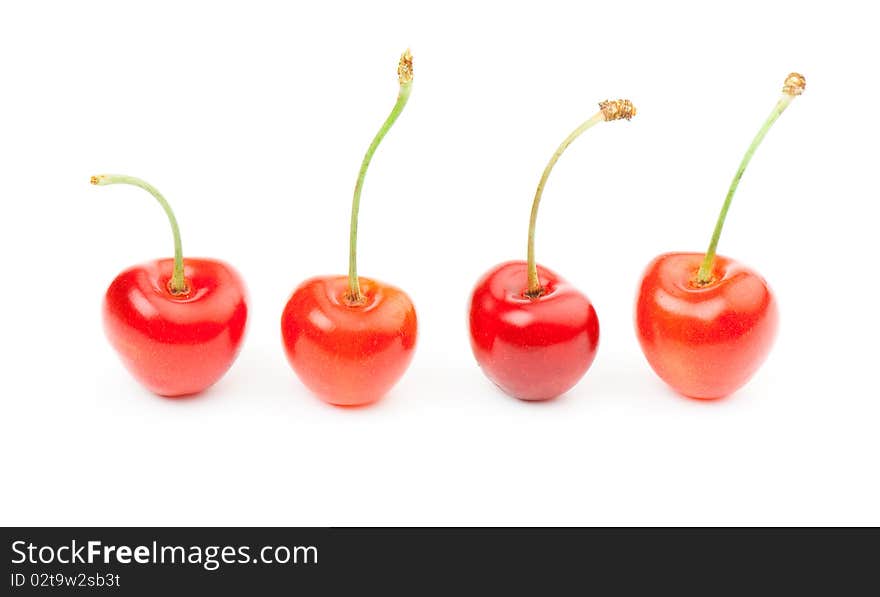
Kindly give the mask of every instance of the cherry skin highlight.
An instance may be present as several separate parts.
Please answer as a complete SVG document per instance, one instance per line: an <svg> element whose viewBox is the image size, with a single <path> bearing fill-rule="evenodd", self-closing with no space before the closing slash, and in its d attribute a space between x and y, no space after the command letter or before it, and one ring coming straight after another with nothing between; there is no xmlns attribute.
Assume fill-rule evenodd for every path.
<svg viewBox="0 0 880 597"><path fill-rule="evenodd" d="M536 298L529 298L525 284L527 268L526 261L511 261L497 266L485 274L476 286L471 299L469 312L471 345L475 357L486 376L508 395L524 400L547 400L565 393L583 377L595 358L599 340L599 324L596 312L588 298L555 273L539 265L537 271L544 292Z"/></svg>
<svg viewBox="0 0 880 597"><path fill-rule="evenodd" d="M658 257L647 267L640 284L635 316L638 340L649 363L658 376L678 392L686 396L701 399L714 399L729 395L744 385L759 368L771 350L778 326L777 302L765 280L753 270L725 257L716 256L713 282L698 286L694 281L704 253L669 253Z"/></svg>
<svg viewBox="0 0 880 597"><path fill-rule="evenodd" d="M404 374L413 356L416 344L417 320L412 302L404 292L392 286L361 277L362 302L353 305L347 300L348 278L343 276L313 278L304 282L294 291L285 308L281 320L282 336L287 358L300 379L310 390L329 403L342 406L359 406L375 402L388 392Z"/></svg>

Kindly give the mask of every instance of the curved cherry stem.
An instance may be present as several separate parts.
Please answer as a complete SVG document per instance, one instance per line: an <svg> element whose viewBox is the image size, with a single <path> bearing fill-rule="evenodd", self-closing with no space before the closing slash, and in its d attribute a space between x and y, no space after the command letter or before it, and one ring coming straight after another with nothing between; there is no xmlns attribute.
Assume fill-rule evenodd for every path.
<svg viewBox="0 0 880 597"><path fill-rule="evenodd" d="M168 217L174 240L174 265L172 277L169 283L169 289L172 294L186 294L189 290L188 285L184 277L184 268L181 239L178 224L170 205L157 189L142 179L126 175L116 174L101 174L103 175L92 176L90 180L91 184L101 186L116 184L126 184L138 187L147 191L159 202Z"/></svg>
<svg viewBox="0 0 880 597"><path fill-rule="evenodd" d="M351 214L350 231L349 271L348 275L349 287L347 299L351 304L355 305L363 302L357 271L357 238L358 218L361 194L365 177L373 156L376 150L403 110L410 96L413 77L413 65L411 52L407 49L401 56L398 67L398 75L400 87L397 100L391 112L373 139L364 156L359 172L354 191Z"/></svg>
<svg viewBox="0 0 880 597"><path fill-rule="evenodd" d="M714 280L714 265L717 247L724 224L734 195L741 179L756 150L772 126L793 100L797 96L803 93L805 86L805 80L803 76L797 73L792 73L786 78L782 95L750 144L734 176L718 217L709 246L696 276L696 285L701 286L709 284Z"/></svg>
<svg viewBox="0 0 880 597"><path fill-rule="evenodd" d="M535 234L538 211L544 188L554 166L568 146L583 133L600 122L622 119L630 120L637 112L630 100L619 100L600 102L600 111L576 128L559 146L544 169L535 193L531 210L529 225L527 259L528 288L525 294L530 298L539 298L544 292L539 280L535 255Z"/></svg>

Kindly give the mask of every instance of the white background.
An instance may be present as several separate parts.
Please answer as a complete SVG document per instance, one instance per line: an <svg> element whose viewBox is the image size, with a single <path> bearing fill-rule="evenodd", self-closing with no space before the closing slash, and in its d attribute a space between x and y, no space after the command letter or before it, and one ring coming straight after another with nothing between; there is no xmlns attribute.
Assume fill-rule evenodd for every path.
<svg viewBox="0 0 880 597"><path fill-rule="evenodd" d="M865 3L658 3L351 3L108 2L4 3L0 13L0 171L2 175L2 375L0 524L880 524L877 228L878 96L876 20ZM641 270L658 252L704 249L735 166L793 70L806 74L808 86L771 131L741 183L719 250L758 269L776 290L783 318L775 350L753 381L727 400L705 403L677 397L656 378L640 352L631 324L634 294ZM102 334L99 308L106 285L126 266L171 254L171 238L161 208L138 188L92 188L90 174L122 172L149 179L169 198L181 223L185 255L223 258L242 272L251 293L249 332L239 361L215 387L196 399L170 400L149 395L126 374ZM397 57L409 44L416 59L411 103L382 145L367 178L361 212L360 272L405 288L420 316L419 349L406 377L381 404L345 411L311 397L289 369L280 346L279 317L290 291L306 276L346 272L349 200L363 151L395 100ZM546 190L538 227L537 259L569 279L594 301L603 327L599 356L583 381L561 399L545 404L521 403L498 392L479 372L468 347L465 313L471 286L484 271L502 260L524 258L529 207L538 177L557 144L607 97L631 97L640 111L634 121L600 125L579 139L560 160Z"/></svg>

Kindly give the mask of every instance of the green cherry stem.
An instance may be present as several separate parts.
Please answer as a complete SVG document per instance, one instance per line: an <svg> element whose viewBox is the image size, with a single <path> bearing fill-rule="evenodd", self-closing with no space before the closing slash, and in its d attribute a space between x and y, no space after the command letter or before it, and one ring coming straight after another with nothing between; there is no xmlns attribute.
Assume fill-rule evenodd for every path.
<svg viewBox="0 0 880 597"><path fill-rule="evenodd" d="M535 234L538 210L546 183L554 166L567 147L584 132L600 122L623 119L630 120L636 113L636 109L629 100L620 99L618 100L609 100L599 103L600 111L576 128L559 146L546 166L540 179L534 198L531 210L528 237L527 263L528 285L526 296L533 299L539 298L544 292L539 280L535 255Z"/></svg>
<svg viewBox="0 0 880 597"><path fill-rule="evenodd" d="M756 150L774 123L797 96L802 94L805 88L805 78L797 73L790 73L785 81L782 95L754 138L744 156L734 176L718 217L709 246L696 277L696 286L704 286L713 282L714 278L713 271L717 246L731 202L746 168L750 162Z"/></svg>
<svg viewBox="0 0 880 597"><path fill-rule="evenodd" d="M126 175L116 174L101 174L103 175L92 176L90 180L91 184L101 186L116 184L126 184L138 187L147 191L158 201L167 215L172 231L174 242L174 265L172 277L169 283L169 291L175 295L188 293L189 289L184 276L184 268L181 239L178 224L170 205L157 189L142 179Z"/></svg>
<svg viewBox="0 0 880 597"><path fill-rule="evenodd" d="M351 214L350 234L349 269L348 277L349 289L346 300L354 306L363 302L357 271L357 236L358 218L361 194L365 177L373 156L380 143L391 128L403 110L410 96L413 78L413 58L408 48L401 56L398 67L399 91L397 100L391 112L373 139L364 156L359 172L354 191Z"/></svg>

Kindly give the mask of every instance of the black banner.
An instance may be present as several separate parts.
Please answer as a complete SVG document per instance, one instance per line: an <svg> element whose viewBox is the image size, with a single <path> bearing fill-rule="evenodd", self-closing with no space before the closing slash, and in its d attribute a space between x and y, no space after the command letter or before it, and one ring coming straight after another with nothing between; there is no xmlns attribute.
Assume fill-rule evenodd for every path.
<svg viewBox="0 0 880 597"><path fill-rule="evenodd" d="M3 530L5 570L3 595L50 595L101 594L129 595L226 594L336 594L368 591L372 593L419 595L426 592L548 595L577 593L650 594L673 591L677 594L762 594L768 591L790 592L801 589L830 594L856 594L879 588L880 534L877 529L724 529L364 528L11 528Z"/></svg>

